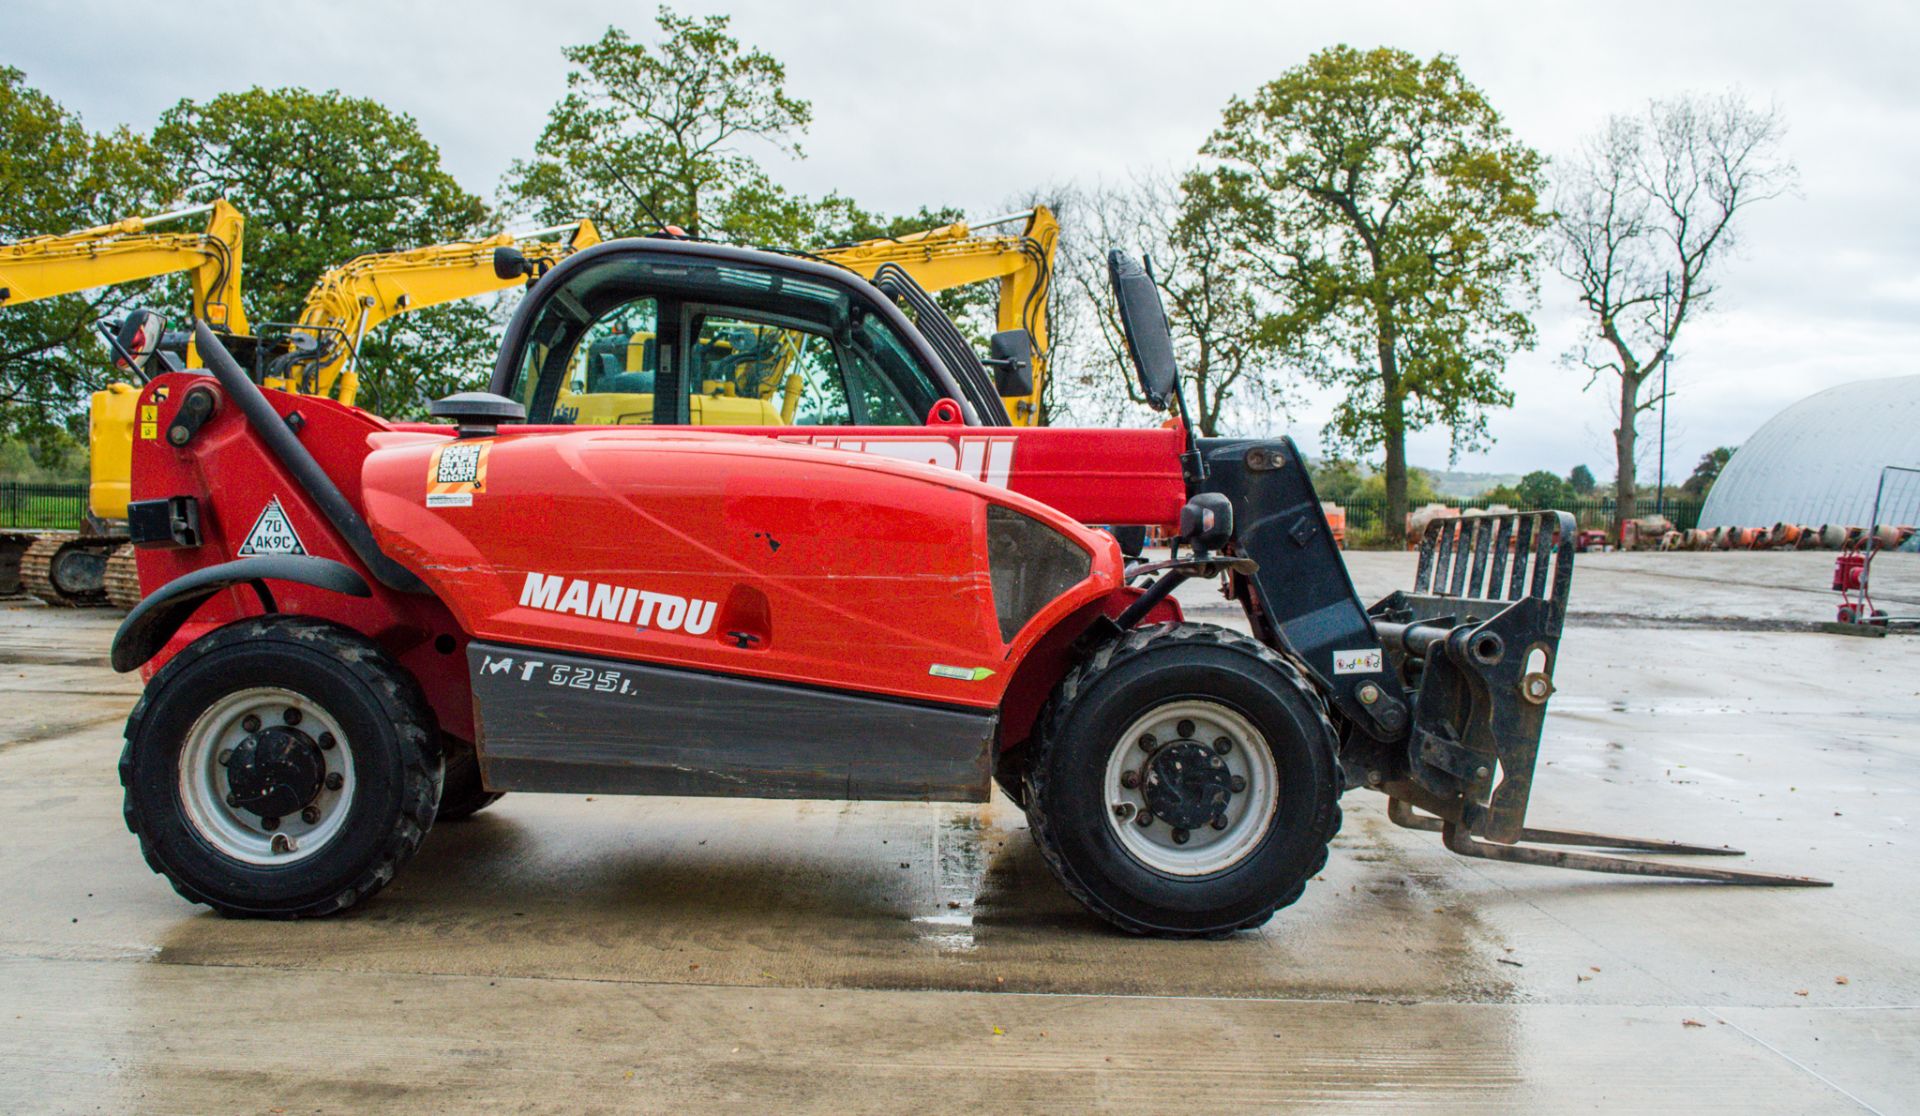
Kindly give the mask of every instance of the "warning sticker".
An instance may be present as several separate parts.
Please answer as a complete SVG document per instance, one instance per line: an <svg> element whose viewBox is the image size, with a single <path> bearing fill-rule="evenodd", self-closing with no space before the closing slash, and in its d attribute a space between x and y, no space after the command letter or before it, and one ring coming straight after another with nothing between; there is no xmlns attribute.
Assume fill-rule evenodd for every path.
<svg viewBox="0 0 1920 1116"><path fill-rule="evenodd" d="M241 556L302 555L307 553L276 496L272 497L248 533L237 553Z"/></svg>
<svg viewBox="0 0 1920 1116"><path fill-rule="evenodd" d="M158 413L158 406L151 404L139 405L139 435L142 440L153 440L157 439Z"/></svg>
<svg viewBox="0 0 1920 1116"><path fill-rule="evenodd" d="M1336 675L1359 673L1380 673L1383 669L1383 656L1379 648L1350 651L1335 651L1333 659L1333 668Z"/></svg>
<svg viewBox="0 0 1920 1116"><path fill-rule="evenodd" d="M425 504L429 507L471 507L475 493L484 493L490 441L457 441L440 446L430 457L427 490Z"/></svg>

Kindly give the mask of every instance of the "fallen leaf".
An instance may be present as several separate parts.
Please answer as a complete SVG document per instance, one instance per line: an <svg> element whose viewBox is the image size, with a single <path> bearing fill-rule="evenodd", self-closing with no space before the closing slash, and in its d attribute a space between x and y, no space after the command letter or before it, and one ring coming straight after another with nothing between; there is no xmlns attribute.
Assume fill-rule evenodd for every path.
<svg viewBox="0 0 1920 1116"><path fill-rule="evenodd" d="M1835 985L1846 985L1850 983L1848 978L1845 976L1836 976L1835 981Z"/></svg>
<svg viewBox="0 0 1920 1116"><path fill-rule="evenodd" d="M1004 1035L1002 1028L998 1026L994 1026L992 1029L992 1034L996 1036Z"/></svg>
<svg viewBox="0 0 1920 1116"><path fill-rule="evenodd" d="M1509 958L1501 957L1494 959L1499 963L1506 964L1515 967L1524 967L1523 962Z"/></svg>
<svg viewBox="0 0 1920 1116"><path fill-rule="evenodd" d="M1592 980L1592 976L1589 974L1576 974L1576 982L1587 982Z"/></svg>
<svg viewBox="0 0 1920 1116"><path fill-rule="evenodd" d="M1602 971L1600 967L1596 966L1589 966L1590 971L1594 973L1599 973Z"/></svg>
<svg viewBox="0 0 1920 1116"><path fill-rule="evenodd" d="M1806 997L1810 995L1809 989L1799 989L1794 992L1795 996Z"/></svg>
<svg viewBox="0 0 1920 1116"><path fill-rule="evenodd" d="M1705 1024L1693 1018L1684 1018L1683 1023L1683 1027L1704 1028Z"/></svg>

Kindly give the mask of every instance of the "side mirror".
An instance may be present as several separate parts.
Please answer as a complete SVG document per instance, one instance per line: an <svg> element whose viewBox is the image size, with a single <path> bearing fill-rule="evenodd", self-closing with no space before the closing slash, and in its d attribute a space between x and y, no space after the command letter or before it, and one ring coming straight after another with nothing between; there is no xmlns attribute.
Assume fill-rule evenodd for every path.
<svg viewBox="0 0 1920 1116"><path fill-rule="evenodd" d="M1170 330L1159 291L1148 266L1144 266L1117 250L1109 252L1109 273L1130 357L1135 366L1141 389L1148 403L1157 410L1165 410L1177 389L1177 369Z"/></svg>
<svg viewBox="0 0 1920 1116"><path fill-rule="evenodd" d="M534 268L519 249L508 246L495 247L493 258L495 276L505 282L533 273Z"/></svg>
<svg viewBox="0 0 1920 1116"><path fill-rule="evenodd" d="M164 333L165 321L156 313L149 310L133 310L127 314L112 337L112 346L115 351L115 366L145 378Z"/></svg>
<svg viewBox="0 0 1920 1116"><path fill-rule="evenodd" d="M1034 386L1032 359L1033 342L1030 333L1023 328L994 333L989 342L989 357L985 363L996 369L996 392L1002 396L1026 396L1032 394Z"/></svg>

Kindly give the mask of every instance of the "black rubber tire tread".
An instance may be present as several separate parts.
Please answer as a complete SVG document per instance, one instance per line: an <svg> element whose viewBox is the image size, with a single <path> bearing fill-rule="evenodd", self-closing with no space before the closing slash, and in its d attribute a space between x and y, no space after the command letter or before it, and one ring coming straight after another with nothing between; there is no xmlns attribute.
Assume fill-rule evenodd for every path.
<svg viewBox="0 0 1920 1116"><path fill-rule="evenodd" d="M1168 938L1225 938L1238 931L1257 928L1269 921L1277 910L1300 900L1307 883L1326 867L1330 843L1343 823L1339 797L1344 785L1337 750L1337 737L1323 698L1290 661L1250 636L1218 626L1192 623L1166 623L1134 629L1104 645L1068 671L1041 712L1032 741L1033 757L1026 767L1026 811L1032 833L1048 865L1065 890L1100 918L1131 934ZM1272 902L1262 909L1229 925L1195 929L1161 926L1126 915L1081 882L1063 857L1052 822L1046 811L1049 762L1078 696L1097 678L1156 648L1197 641L1236 652L1279 674L1301 696L1320 722L1319 741L1331 777L1322 782L1314 814L1319 818L1318 830L1310 835L1314 851L1303 869L1277 891Z"/></svg>
<svg viewBox="0 0 1920 1116"><path fill-rule="evenodd" d="M445 777L435 822L454 822L464 820L499 801L507 792L490 792L484 788L477 756L471 746L462 741L448 739L443 742Z"/></svg>
<svg viewBox="0 0 1920 1116"><path fill-rule="evenodd" d="M320 917L344 911L381 890L416 852L435 820L443 779L443 767L435 718L417 682L374 642L348 628L311 617L274 615L237 621L199 638L174 657L150 680L129 717L118 771L123 788L123 818L151 870L167 878L182 898L212 907L224 916L281 919ZM350 883L310 901L283 907L256 907L227 902L200 889L168 865L168 849L144 822L135 800L136 759L134 751L150 709L174 681L212 654L241 645L265 641L286 643L337 661L370 692L394 730L400 753L401 784L398 809L389 830L379 838L375 853Z"/></svg>

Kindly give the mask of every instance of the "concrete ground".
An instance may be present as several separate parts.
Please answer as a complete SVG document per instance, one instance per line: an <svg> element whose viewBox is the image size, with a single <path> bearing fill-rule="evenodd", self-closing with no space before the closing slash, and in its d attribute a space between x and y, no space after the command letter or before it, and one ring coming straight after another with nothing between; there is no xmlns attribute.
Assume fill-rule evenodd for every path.
<svg viewBox="0 0 1920 1116"><path fill-rule="evenodd" d="M1848 638L1809 629L1832 615L1828 556L1813 554L1589 555L1582 561L1534 798L1536 822L1740 845L1752 866L1832 878L1832 890L1743 889L1601 876L1456 859L1431 836L1391 827L1376 796L1355 791L1325 877L1262 931L1211 944L1135 940L1110 933L1063 896L1012 808L511 796L473 821L438 828L390 889L346 917L290 924L226 921L184 902L145 867L121 822L114 764L135 685L103 664L114 616L0 605L0 1112L648 1111L1241 1112L1289 1109L1899 1112L1920 1110L1920 950L1913 825L1920 812L1920 637ZM1384 592L1412 572L1407 555L1361 554L1351 564L1364 595ZM1920 558L1886 556L1882 596L1920 607ZM1196 618L1226 618L1195 594Z"/></svg>

